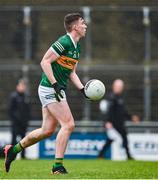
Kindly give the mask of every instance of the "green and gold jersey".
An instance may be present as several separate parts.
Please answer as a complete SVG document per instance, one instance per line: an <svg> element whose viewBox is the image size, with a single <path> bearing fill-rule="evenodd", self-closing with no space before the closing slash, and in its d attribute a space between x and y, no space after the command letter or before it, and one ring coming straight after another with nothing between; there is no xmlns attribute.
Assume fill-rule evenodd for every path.
<svg viewBox="0 0 158 180"><path fill-rule="evenodd" d="M54 75L55 78L60 85L67 86L67 82L72 71L75 65L78 61L80 54L80 47L79 43L75 44L70 34L66 34L58 39L56 42L51 45L52 50L58 57L56 61L55 61L51 64ZM42 75L42 79L40 84L43 86L50 87L52 87L52 85L45 74L44 72Z"/></svg>

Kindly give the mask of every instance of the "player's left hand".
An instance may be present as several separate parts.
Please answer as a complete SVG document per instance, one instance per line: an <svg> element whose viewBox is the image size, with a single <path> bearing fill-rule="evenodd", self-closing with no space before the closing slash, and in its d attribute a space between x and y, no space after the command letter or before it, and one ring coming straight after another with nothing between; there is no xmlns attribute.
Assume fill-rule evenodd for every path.
<svg viewBox="0 0 158 180"><path fill-rule="evenodd" d="M90 100L86 95L83 87L81 90L80 88L81 93L83 94L86 99Z"/></svg>

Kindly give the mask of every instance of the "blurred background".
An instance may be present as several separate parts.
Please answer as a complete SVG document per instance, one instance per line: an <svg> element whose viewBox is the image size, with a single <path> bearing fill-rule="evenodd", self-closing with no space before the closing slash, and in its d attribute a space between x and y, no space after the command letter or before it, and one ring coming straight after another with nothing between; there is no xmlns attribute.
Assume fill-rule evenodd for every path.
<svg viewBox="0 0 158 180"><path fill-rule="evenodd" d="M39 100L37 91L41 76L40 62L44 54L50 45L60 36L65 33L63 26L63 18L67 13L74 12L80 12L84 17L88 25L88 31L85 39L81 40L81 59L78 68L78 73L82 81L85 83L90 79L96 78L104 82L107 92L111 91L111 86L114 79L121 78L126 84L125 98L128 110L131 114L135 114L139 115L141 122L136 125L131 122L126 122L127 131L135 136L141 133L142 139L131 146L135 148L139 147L144 149L134 149L139 151L135 157L141 159L138 154L144 153L150 155L158 150L158 141L150 144L153 137L157 137L158 129L158 110L158 85L157 81L158 73L158 2L153 0L149 1L145 0L140 1L130 0L99 0L95 1L85 0L59 0L42 0L34 1L24 0L20 1L16 0L8 1L1 0L0 3L0 98L0 120L1 142L1 146L11 139L3 133L9 132L10 122L8 115L8 98L10 93L15 89L16 83L19 78L24 78L28 84L27 93L30 97L31 105L31 119L29 122L28 131L40 126L41 122L41 105ZM76 122L76 129L73 139L82 136L79 141L75 141L76 144L81 142L80 146L82 147L81 139L84 139L84 133L92 133L93 137L88 134L86 138L92 141L85 141L91 144L95 138L104 133L103 121L99 107L99 102L87 102L70 83L70 85L67 91L68 100ZM39 155L46 157L43 148L51 148L50 142L54 140L52 139L38 146L40 150ZM150 136L148 141L143 143L144 135ZM100 148L102 144L94 146L93 152L96 147ZM104 138L98 140L98 142L103 142ZM158 159L158 153L154 156ZM98 152L95 152L94 158Z"/></svg>

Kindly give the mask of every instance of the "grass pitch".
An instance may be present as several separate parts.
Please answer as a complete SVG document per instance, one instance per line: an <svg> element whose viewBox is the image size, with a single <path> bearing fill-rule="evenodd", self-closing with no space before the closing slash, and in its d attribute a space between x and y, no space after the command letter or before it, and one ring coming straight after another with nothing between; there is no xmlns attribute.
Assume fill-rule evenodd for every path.
<svg viewBox="0 0 158 180"><path fill-rule="evenodd" d="M65 175L51 175L50 172L53 161L49 160L17 160L13 162L12 167L9 173L4 172L4 168L3 165L4 161L0 159L0 179L141 179L158 179L158 162L133 161L120 161L98 160L65 160L64 163L65 166L69 172L69 174Z"/></svg>

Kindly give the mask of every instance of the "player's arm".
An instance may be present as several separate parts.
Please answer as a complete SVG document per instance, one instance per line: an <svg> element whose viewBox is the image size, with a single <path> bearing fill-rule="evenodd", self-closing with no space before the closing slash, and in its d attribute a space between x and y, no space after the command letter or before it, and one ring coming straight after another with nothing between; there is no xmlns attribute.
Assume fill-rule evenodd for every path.
<svg viewBox="0 0 158 180"><path fill-rule="evenodd" d="M45 54L40 64L42 68L42 69L51 83L52 84L56 83L57 82L54 76L53 71L51 67L51 63L57 59L58 58L57 54L54 53L50 47Z"/></svg>
<svg viewBox="0 0 158 180"><path fill-rule="evenodd" d="M57 82L54 76L53 71L51 65L51 63L61 56L65 50L67 45L62 39L57 39L59 40L55 41L47 51L44 56L41 62L41 66L48 79L51 83L52 84L53 84Z"/></svg>
<svg viewBox="0 0 158 180"><path fill-rule="evenodd" d="M70 75L70 79L77 89L80 90L83 95L88 99L88 98L85 93L84 88L84 86L80 80L76 72L77 64L77 62L73 70Z"/></svg>
<svg viewBox="0 0 158 180"><path fill-rule="evenodd" d="M80 90L84 88L84 86L81 82L77 74L76 75L77 62L73 70L70 75L70 79L75 86L76 88Z"/></svg>
<svg viewBox="0 0 158 180"><path fill-rule="evenodd" d="M53 71L51 65L52 62L57 61L55 60L59 57L52 49L52 47L50 47L45 54L40 64L41 64L41 66L48 79L51 83L56 93L55 92L55 96L58 102L59 100L60 102L60 98L63 98L63 95L61 94L61 90L64 90L65 88L59 84L57 82L54 76Z"/></svg>

